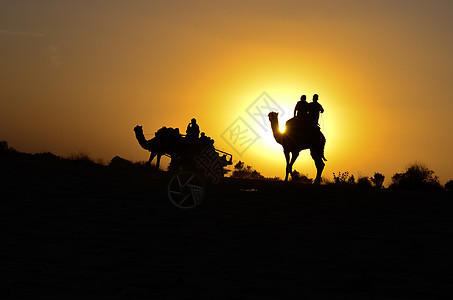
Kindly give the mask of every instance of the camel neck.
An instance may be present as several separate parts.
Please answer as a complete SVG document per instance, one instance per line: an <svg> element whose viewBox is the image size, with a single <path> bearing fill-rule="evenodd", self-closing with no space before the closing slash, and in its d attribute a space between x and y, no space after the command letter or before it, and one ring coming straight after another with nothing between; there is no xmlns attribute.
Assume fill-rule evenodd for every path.
<svg viewBox="0 0 453 300"><path fill-rule="evenodd" d="M282 143L283 135L280 131L279 128L279 123L277 118L275 118L275 119L271 121L271 126L273 134L274 137L277 142L277 143L281 144Z"/></svg>
<svg viewBox="0 0 453 300"><path fill-rule="evenodd" d="M138 131L137 133L136 131L136 138L139 143L141 147L147 150L149 150L149 147L148 142L145 137L142 131Z"/></svg>

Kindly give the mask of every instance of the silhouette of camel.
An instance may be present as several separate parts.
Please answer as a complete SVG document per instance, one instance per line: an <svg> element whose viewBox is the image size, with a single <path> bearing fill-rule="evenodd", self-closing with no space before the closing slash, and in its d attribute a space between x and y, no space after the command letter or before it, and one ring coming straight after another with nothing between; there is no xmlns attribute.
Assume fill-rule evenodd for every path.
<svg viewBox="0 0 453 300"><path fill-rule="evenodd" d="M321 180L321 175L325 165L324 161L327 161L324 156L325 137L320 130L316 127L303 126L299 120L295 117L287 121L286 124L285 132L283 133L279 131L278 113L274 112L270 112L268 115L275 140L284 147L283 148L286 160L286 172L285 181L287 181L290 173L292 177L292 167L298 156L301 150L310 149L311 155L315 163L317 170L317 174L314 183L319 185Z"/></svg>
<svg viewBox="0 0 453 300"><path fill-rule="evenodd" d="M179 146L183 138L178 129L163 127L156 132L154 138L147 140L144 135L142 126L137 125L134 129L135 135L137 140L142 148L151 152L150 157L147 163L150 166L152 161L157 155L156 168L159 169L159 167L161 156L166 154L171 155L176 155L178 152Z"/></svg>

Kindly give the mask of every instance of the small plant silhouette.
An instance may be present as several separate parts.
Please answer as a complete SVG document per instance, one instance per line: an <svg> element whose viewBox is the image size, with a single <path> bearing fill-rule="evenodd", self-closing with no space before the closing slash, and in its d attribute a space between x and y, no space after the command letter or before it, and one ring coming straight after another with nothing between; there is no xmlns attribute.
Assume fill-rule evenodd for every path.
<svg viewBox="0 0 453 300"><path fill-rule="evenodd" d="M383 188L383 185L385 177L384 175L376 172L372 178L371 177L371 182L373 183L376 188L381 189Z"/></svg>
<svg viewBox="0 0 453 300"><path fill-rule="evenodd" d="M41 153L37 153L32 156L37 159L52 161L50 160L59 160L62 158L50 152L43 152Z"/></svg>
<svg viewBox="0 0 453 300"><path fill-rule="evenodd" d="M7 152L9 148L8 145L7 141L0 141L0 153L3 152Z"/></svg>
<svg viewBox="0 0 453 300"><path fill-rule="evenodd" d="M343 185L354 185L355 183L355 179L354 175L349 175L349 172L347 171L345 172L338 172L338 174L337 176L335 172L333 172L334 184Z"/></svg>
<svg viewBox="0 0 453 300"><path fill-rule="evenodd" d="M291 177L292 181L305 184L312 184L314 179L310 178L304 174L301 173L296 170L294 170L291 175Z"/></svg>
<svg viewBox="0 0 453 300"><path fill-rule="evenodd" d="M85 162L90 163L94 163L93 159L91 159L87 153L81 152L77 152L79 153L73 153L67 157L67 159L75 161Z"/></svg>
<svg viewBox="0 0 453 300"><path fill-rule="evenodd" d="M449 191L453 191L453 180L448 180L450 181L446 182L445 187L446 190Z"/></svg>
<svg viewBox="0 0 453 300"><path fill-rule="evenodd" d="M357 186L364 188L371 188L372 186L372 182L369 177L365 176L362 176L358 178L357 182Z"/></svg>
<svg viewBox="0 0 453 300"><path fill-rule="evenodd" d="M122 168L132 167L133 165L134 164L130 161L123 158L119 156L114 156L108 165L109 167Z"/></svg>
<svg viewBox="0 0 453 300"><path fill-rule="evenodd" d="M233 172L231 176L232 178L245 179L265 179L265 177L255 170L250 166L241 161L239 161L234 167L234 168Z"/></svg>

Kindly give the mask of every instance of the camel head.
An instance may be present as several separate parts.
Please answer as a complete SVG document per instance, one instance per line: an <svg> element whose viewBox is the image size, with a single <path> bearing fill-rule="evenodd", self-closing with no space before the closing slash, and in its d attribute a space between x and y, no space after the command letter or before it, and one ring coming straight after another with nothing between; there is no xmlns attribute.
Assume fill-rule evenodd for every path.
<svg viewBox="0 0 453 300"><path fill-rule="evenodd" d="M142 126L137 125L136 127L135 125L134 131L136 134L139 133L143 133L143 129Z"/></svg>
<svg viewBox="0 0 453 300"><path fill-rule="evenodd" d="M142 126L137 125L137 126L134 127L134 130L136 138L138 141L141 147L145 149L146 150L151 151L152 145L151 140L147 141L144 135Z"/></svg>
<svg viewBox="0 0 453 300"><path fill-rule="evenodd" d="M278 124L278 114L280 113L276 112L273 111L268 114L269 120L271 122L271 126L273 124Z"/></svg>

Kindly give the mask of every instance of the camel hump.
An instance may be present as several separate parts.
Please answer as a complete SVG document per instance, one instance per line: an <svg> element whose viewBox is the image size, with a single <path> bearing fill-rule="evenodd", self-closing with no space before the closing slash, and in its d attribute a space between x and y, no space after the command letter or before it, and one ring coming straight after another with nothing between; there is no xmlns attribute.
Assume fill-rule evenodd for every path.
<svg viewBox="0 0 453 300"><path fill-rule="evenodd" d="M165 127L165 126L161 128L155 133L156 138L157 137L177 137L181 136L179 130L179 128Z"/></svg>
<svg viewBox="0 0 453 300"><path fill-rule="evenodd" d="M319 126L315 125L310 122L306 118L298 117L293 117L286 122L285 126L287 131L292 132L297 132L301 134L316 134L321 131Z"/></svg>

